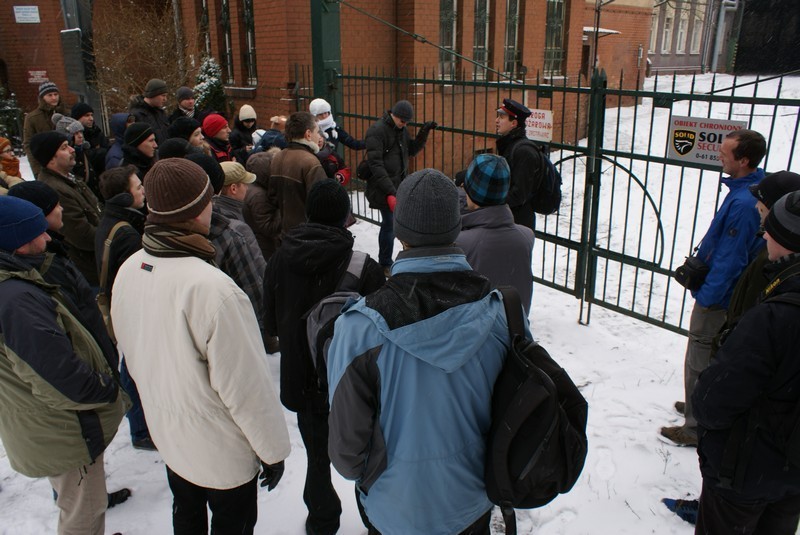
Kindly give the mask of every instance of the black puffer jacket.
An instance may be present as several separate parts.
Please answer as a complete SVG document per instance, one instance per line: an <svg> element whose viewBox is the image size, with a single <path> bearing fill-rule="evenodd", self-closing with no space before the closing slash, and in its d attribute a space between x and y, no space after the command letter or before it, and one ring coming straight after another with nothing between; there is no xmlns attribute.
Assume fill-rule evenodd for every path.
<svg viewBox="0 0 800 535"><path fill-rule="evenodd" d="M264 284L266 306L265 325L268 332L278 334L281 353L280 389L281 401L288 410L323 412L328 410L327 394L318 390L316 374L312 366L305 342L305 323L299 318L322 298L334 292L339 281L347 268L353 247L353 237L348 230L312 223L306 223L293 228L284 237L281 245L270 260L267 267ZM370 258L364 271L359 292L363 295L373 292L385 283L382 267Z"/></svg>
<svg viewBox="0 0 800 535"><path fill-rule="evenodd" d="M366 196L372 208L387 208L386 195L396 195L396 190L408 173L408 158L416 155L424 148L429 131L421 128L418 132L416 138L412 140L406 126L401 129L397 128L388 110L379 121L370 126L365 136L367 159L372 176L368 181L366 191Z"/></svg>
<svg viewBox="0 0 800 535"><path fill-rule="evenodd" d="M790 464L777 445L778 430L790 423L789 415L800 398L800 360L797 355L800 344L800 306L768 300L786 293L800 293L800 254L788 261L770 264L766 270L774 281L781 280L774 288L767 286L766 299L746 312L720 348L714 361L700 376L692 398L694 410L699 426L699 448L700 466L704 480L710 481L721 496L736 502L760 500L775 501L788 496L800 494L800 467ZM752 453L745 458L746 468L742 488L733 490L718 486L723 455L729 437L739 421L745 420L753 407L761 407L756 417L758 423Z"/></svg>
<svg viewBox="0 0 800 535"><path fill-rule="evenodd" d="M169 125L169 121L166 112L162 109L151 106L145 102L143 96L139 95L132 98L129 104L129 112L136 117L136 122L143 122L149 125L155 135L156 142L160 145L169 137L167 132Z"/></svg>
<svg viewBox="0 0 800 535"><path fill-rule="evenodd" d="M133 198L130 193L124 192L107 199L96 234L95 243L95 251L98 277L101 273L103 254L105 250L105 242L114 226L119 222L127 222L116 233L109 249L109 256L106 286L101 288L111 298L111 291L118 269L127 258L141 248L142 237L146 217L139 211L132 208Z"/></svg>
<svg viewBox="0 0 800 535"><path fill-rule="evenodd" d="M497 140L497 146L498 154L502 156L508 161L511 171L507 202L514 215L515 223L534 229L535 225L535 219L532 201L532 195L541 188L544 175L542 158L540 152L530 144L526 142L525 129L521 127L512 130ZM522 144L515 149L517 144Z"/></svg>

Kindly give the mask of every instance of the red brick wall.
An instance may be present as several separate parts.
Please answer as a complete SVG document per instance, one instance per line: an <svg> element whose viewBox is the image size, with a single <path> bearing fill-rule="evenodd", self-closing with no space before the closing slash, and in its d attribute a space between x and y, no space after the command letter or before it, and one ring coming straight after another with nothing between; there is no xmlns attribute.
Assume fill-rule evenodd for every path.
<svg viewBox="0 0 800 535"><path fill-rule="evenodd" d="M620 88L621 73L625 72L622 86L627 89L636 88L637 73L643 80L646 65L647 49L649 44L652 8L639 8L614 4L609 4L602 9L600 23L601 28L615 30L621 33L599 37L598 43L598 67L605 69L608 77L608 87ZM583 23L586 26L594 26L594 5L585 4ZM638 59L640 45L642 57Z"/></svg>
<svg viewBox="0 0 800 535"><path fill-rule="evenodd" d="M9 76L8 85L11 92L15 93L20 107L27 112L38 106L38 83L29 83L29 70L47 70L47 77L57 85L61 91L62 100L69 107L78 100L77 95L67 92L67 82L59 31L65 29L63 14L58 0L30 0L17 5L39 6L40 24L16 24L11 2L4 2L0 14L0 58L6 63Z"/></svg>

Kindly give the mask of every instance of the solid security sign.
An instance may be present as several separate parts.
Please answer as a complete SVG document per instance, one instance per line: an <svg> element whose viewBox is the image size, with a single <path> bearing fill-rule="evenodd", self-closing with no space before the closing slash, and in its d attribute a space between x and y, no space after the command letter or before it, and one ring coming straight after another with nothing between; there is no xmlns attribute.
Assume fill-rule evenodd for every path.
<svg viewBox="0 0 800 535"><path fill-rule="evenodd" d="M547 143L552 142L553 132L553 112L550 110L536 109L532 109L531 114L526 120L525 124L526 128L526 138Z"/></svg>
<svg viewBox="0 0 800 535"><path fill-rule="evenodd" d="M670 125L668 137L668 158L672 159L721 167L719 160L719 149L726 135L735 130L747 128L747 123L743 121L720 120L704 118L673 116Z"/></svg>

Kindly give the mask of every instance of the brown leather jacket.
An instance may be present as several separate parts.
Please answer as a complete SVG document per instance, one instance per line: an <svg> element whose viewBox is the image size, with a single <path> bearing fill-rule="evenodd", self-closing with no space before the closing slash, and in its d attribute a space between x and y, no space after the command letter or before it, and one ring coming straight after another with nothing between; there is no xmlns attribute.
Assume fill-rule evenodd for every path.
<svg viewBox="0 0 800 535"><path fill-rule="evenodd" d="M54 108L51 109L40 97L38 107L34 110L26 114L24 121L23 134L23 146L25 153L28 158L34 176L38 176L43 167L32 155L29 147L31 138L38 133L51 131L55 130L55 126L52 122L52 117L54 113L68 114L62 101Z"/></svg>
<svg viewBox="0 0 800 535"><path fill-rule="evenodd" d="M268 202L278 209L280 220L280 230L281 236L298 225L306 221L305 204L307 194L314 182L328 178L318 159L309 147L301 143L289 142L288 147L274 157L271 164L271 175L268 194Z"/></svg>

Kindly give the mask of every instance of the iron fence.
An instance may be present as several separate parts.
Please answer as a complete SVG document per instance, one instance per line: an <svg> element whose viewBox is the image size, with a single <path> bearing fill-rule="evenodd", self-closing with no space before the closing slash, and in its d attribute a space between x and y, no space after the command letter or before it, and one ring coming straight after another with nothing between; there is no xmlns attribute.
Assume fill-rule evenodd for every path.
<svg viewBox="0 0 800 535"><path fill-rule="evenodd" d="M799 168L794 146L800 126L800 101L783 89L783 77L760 78L705 75L656 77L628 82L621 73L616 87L608 87L602 71L589 80L580 75L560 78L559 83L442 79L434 72L424 70L400 75L363 68L337 74L336 90L342 93L343 110L335 110L337 122L355 137L363 139L366 129L399 99L409 99L416 109L411 131L427 120L436 120L440 126L431 135L424 151L410 161L410 170L433 166L449 176L466 167L476 154L495 151L494 119L502 98L514 98L533 108L553 110L554 132L550 156L564 177L562 207L555 216L537 216L533 267L535 282L568 292L582 300L581 321L588 322L594 304L685 334L693 299L671 276L703 235L724 195L720 185L720 170L713 162L696 164L668 159L668 126L673 115L742 120L767 138L769 152L761 166L770 171ZM311 98L311 68L297 68L297 109L307 109ZM363 184L353 180L355 215L376 223L380 213L369 208L362 194ZM347 149L343 155L353 169L364 154Z"/></svg>

